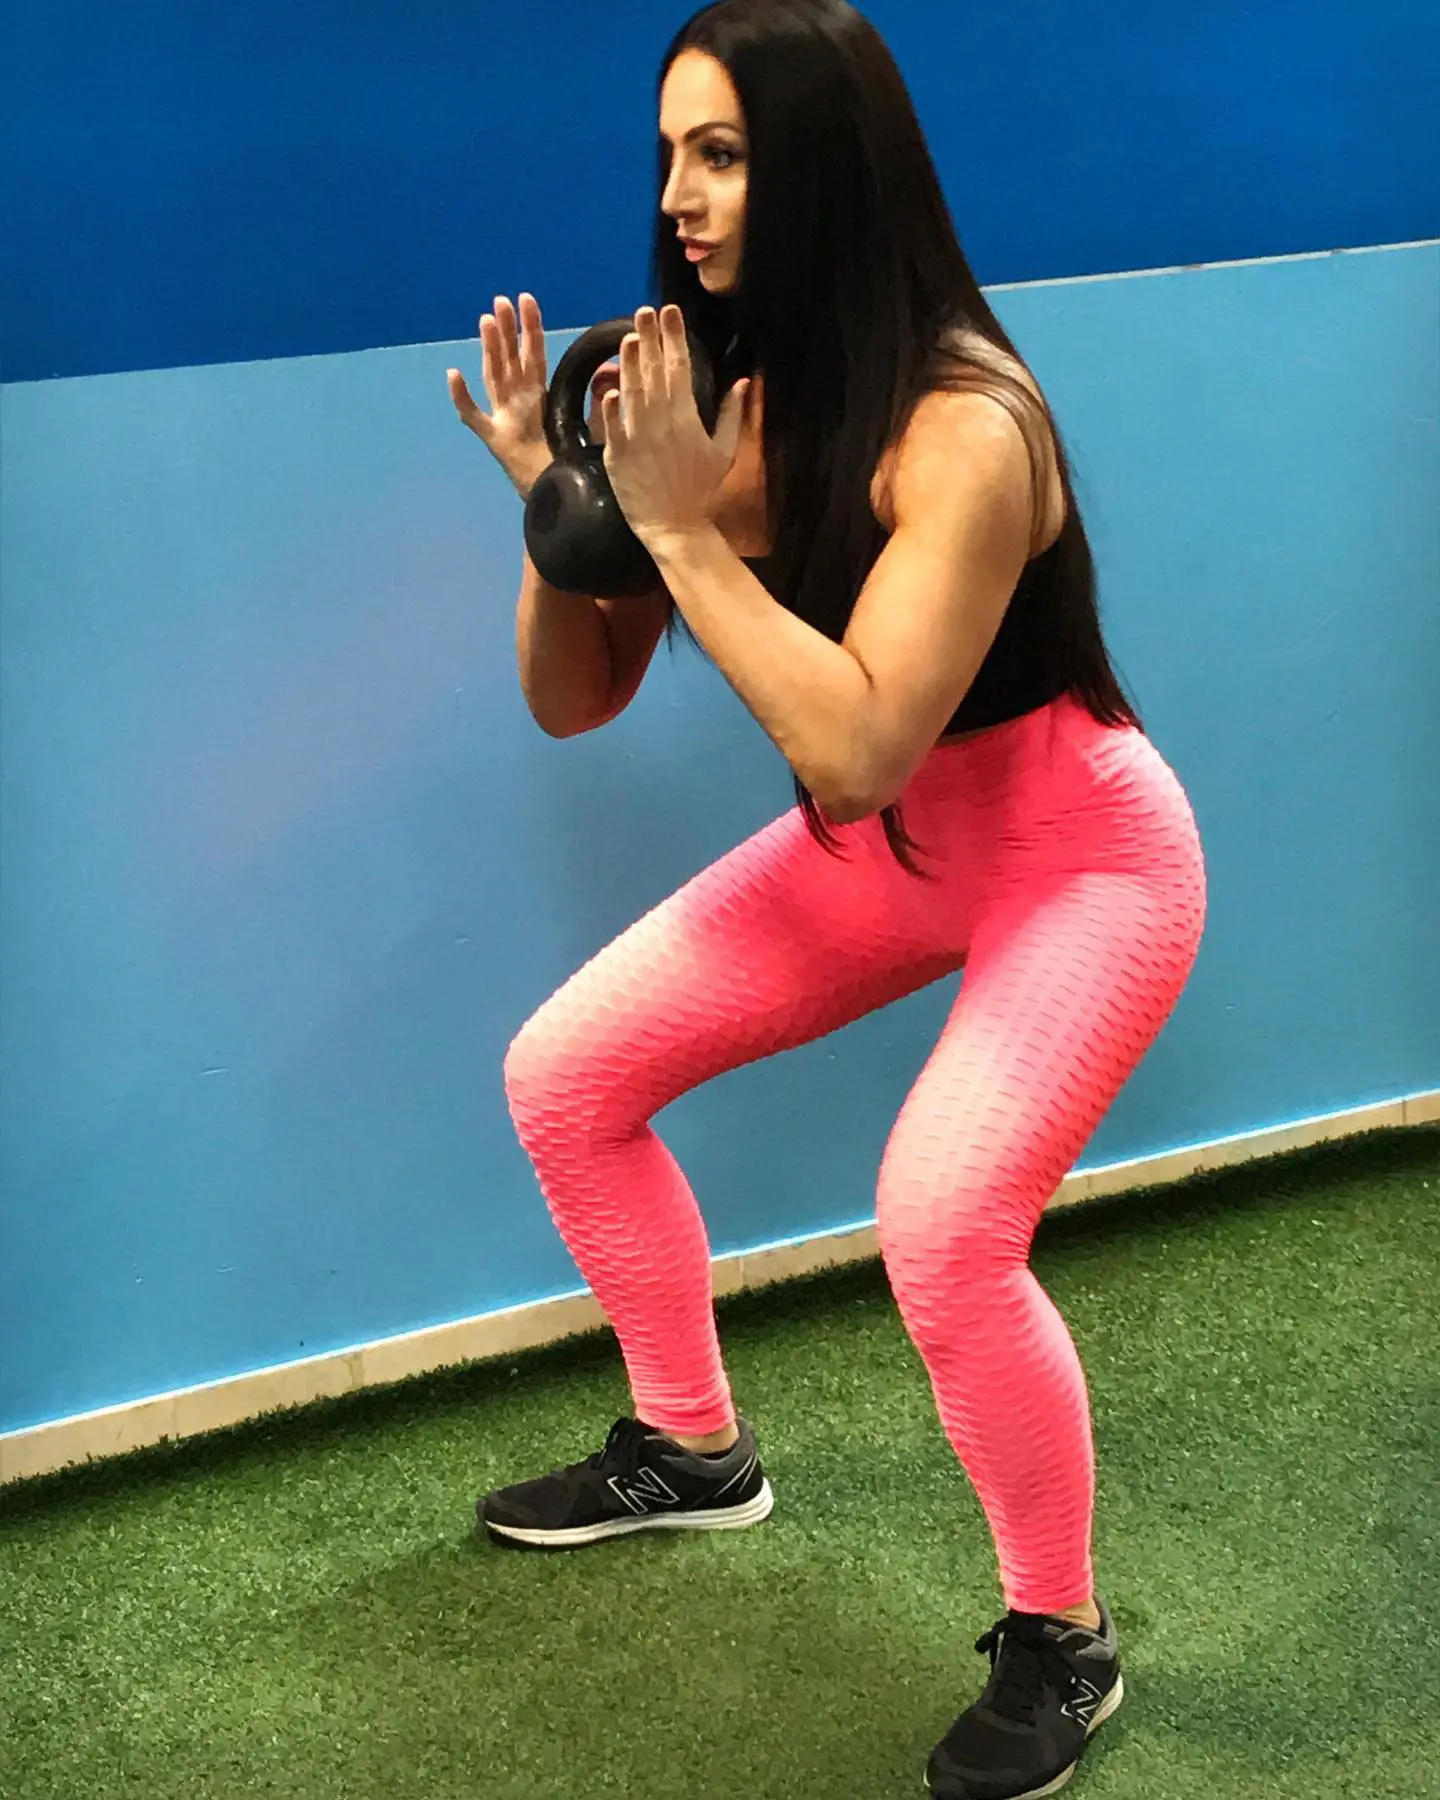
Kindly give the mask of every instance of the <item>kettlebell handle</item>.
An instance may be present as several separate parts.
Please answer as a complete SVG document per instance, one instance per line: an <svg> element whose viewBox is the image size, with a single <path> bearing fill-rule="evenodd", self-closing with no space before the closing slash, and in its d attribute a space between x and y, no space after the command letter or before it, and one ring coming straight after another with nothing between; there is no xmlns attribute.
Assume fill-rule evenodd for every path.
<svg viewBox="0 0 1440 1800"><path fill-rule="evenodd" d="M553 458L577 457L592 444L585 418L586 400L591 383L600 366L614 357L625 337L634 330L633 317L621 316L593 324L566 350L556 368L547 393L543 428ZM687 335L692 371L692 384L698 411L707 432L713 432L718 414L713 367L703 344L687 326Z"/></svg>

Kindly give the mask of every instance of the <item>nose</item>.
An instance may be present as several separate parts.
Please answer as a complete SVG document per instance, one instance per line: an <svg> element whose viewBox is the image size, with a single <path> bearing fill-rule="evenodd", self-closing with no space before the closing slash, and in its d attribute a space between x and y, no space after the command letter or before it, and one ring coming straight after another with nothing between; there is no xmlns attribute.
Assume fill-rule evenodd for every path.
<svg viewBox="0 0 1440 1800"><path fill-rule="evenodd" d="M696 215L696 194L693 176L687 177L683 158L677 157L673 162L662 197L661 209L668 216L678 219L687 214Z"/></svg>

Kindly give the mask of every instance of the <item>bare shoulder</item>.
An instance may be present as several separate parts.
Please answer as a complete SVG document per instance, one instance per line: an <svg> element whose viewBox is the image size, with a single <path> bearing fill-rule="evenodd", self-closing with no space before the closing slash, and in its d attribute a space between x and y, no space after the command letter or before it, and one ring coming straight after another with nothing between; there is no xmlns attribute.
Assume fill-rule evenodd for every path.
<svg viewBox="0 0 1440 1800"><path fill-rule="evenodd" d="M1019 360L976 334L955 334L944 346L958 351L959 383L930 389L916 404L901 433L880 458L871 487L871 508L886 531L895 531L898 490L920 499L945 487L962 458L968 480L1013 487L1031 503L1032 455L1041 471L1045 492L1035 514L1032 555L1048 547L1058 535L1065 516L1065 496L1044 398L1034 377ZM1034 402L1033 409L1015 401L1017 387Z"/></svg>
<svg viewBox="0 0 1440 1800"><path fill-rule="evenodd" d="M976 331L957 328L943 335L939 347L942 353L950 353L966 368L999 375L1019 384L1043 407L1044 402L1042 392L1033 374L1019 358Z"/></svg>
<svg viewBox="0 0 1440 1800"><path fill-rule="evenodd" d="M1012 490L1021 504L1029 507L1030 465L1024 435L1011 413L993 397L980 392L931 391L917 403L902 433L881 458L872 487L872 506L882 526L893 533L903 513L913 514L959 483L971 491Z"/></svg>
<svg viewBox="0 0 1440 1800"><path fill-rule="evenodd" d="M977 542L998 532L1001 540L1025 548L1033 534L1033 499L1029 457L1022 434L1003 408L981 394L933 394L923 398L898 443L885 495L891 535L930 544L947 557L960 545Z"/></svg>

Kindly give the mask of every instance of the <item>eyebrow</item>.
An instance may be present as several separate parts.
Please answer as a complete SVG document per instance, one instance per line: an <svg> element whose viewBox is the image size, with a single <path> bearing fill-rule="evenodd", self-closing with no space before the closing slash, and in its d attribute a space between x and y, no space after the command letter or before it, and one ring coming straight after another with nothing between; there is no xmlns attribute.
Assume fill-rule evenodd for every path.
<svg viewBox="0 0 1440 1800"><path fill-rule="evenodd" d="M725 129L741 134L741 127L733 122L724 120L713 120L695 127L685 133L683 141L688 143L708 132L715 129ZM662 131L661 135L667 142L671 142L669 136Z"/></svg>

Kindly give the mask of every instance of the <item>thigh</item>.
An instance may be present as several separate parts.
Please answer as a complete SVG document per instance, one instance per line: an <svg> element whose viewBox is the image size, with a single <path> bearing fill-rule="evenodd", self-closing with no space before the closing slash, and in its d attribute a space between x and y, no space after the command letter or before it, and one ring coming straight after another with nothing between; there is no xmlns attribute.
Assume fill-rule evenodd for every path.
<svg viewBox="0 0 1440 1800"><path fill-rule="evenodd" d="M852 843L850 858L839 861L813 842L798 812L790 812L703 871L602 949L541 1007L512 1048L507 1077L523 1071L529 1052L543 1059L547 1083L621 1090L628 1116L647 1118L681 1094L721 1072L819 1038L960 966L954 950L936 944L926 908L905 887L912 879L865 844Z"/></svg>
<svg viewBox="0 0 1440 1800"><path fill-rule="evenodd" d="M897 1257L951 1257L961 1275L991 1248L1001 1257L1025 1256L1045 1206L1172 1012L1196 957L1205 911L1194 868L1178 866L1167 874L1090 872L1058 877L1046 888L1013 899L978 922L957 1003L892 1132L881 1180L881 1233Z"/></svg>

